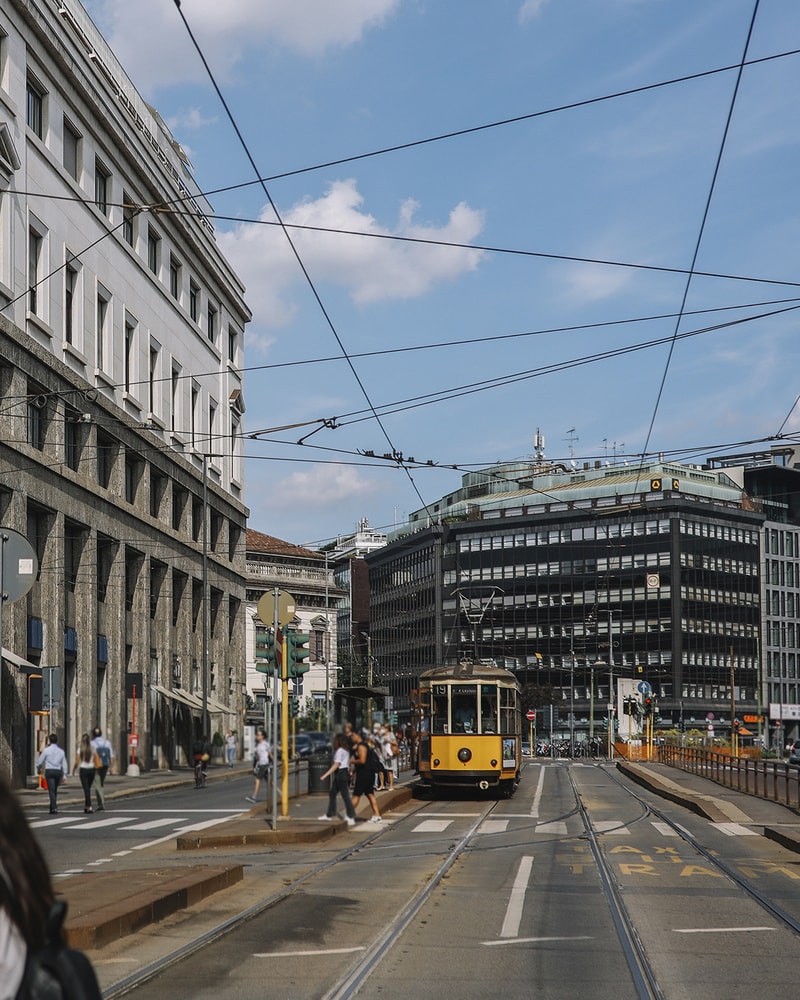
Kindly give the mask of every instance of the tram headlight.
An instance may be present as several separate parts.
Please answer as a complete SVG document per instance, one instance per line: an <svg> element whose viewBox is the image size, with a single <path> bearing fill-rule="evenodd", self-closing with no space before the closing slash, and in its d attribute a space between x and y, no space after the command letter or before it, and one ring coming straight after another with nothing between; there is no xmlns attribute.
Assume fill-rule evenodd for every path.
<svg viewBox="0 0 800 1000"><path fill-rule="evenodd" d="M440 760L437 758L435 758L432 763L434 767L438 767L440 764Z"/></svg>
<svg viewBox="0 0 800 1000"><path fill-rule="evenodd" d="M457 755L458 759L461 763L466 763L470 761L472 757L472 753L470 749L466 747L461 747L458 751Z"/></svg>
<svg viewBox="0 0 800 1000"><path fill-rule="evenodd" d="M490 761L490 765L492 768L496 768L498 764L498 762L495 758Z"/></svg>

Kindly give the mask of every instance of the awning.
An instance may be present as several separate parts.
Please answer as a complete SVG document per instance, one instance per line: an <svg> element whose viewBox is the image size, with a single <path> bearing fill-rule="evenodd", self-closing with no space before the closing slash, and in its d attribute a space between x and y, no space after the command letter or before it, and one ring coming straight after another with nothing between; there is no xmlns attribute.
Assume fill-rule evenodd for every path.
<svg viewBox="0 0 800 1000"><path fill-rule="evenodd" d="M182 689L168 689L160 685L154 685L155 690L166 697L188 706L193 709L202 709L202 702L189 692Z"/></svg>
<svg viewBox="0 0 800 1000"><path fill-rule="evenodd" d="M2 647L2 658L26 673L41 673L42 668L34 664L22 657L12 652L4 647Z"/></svg>
<svg viewBox="0 0 800 1000"><path fill-rule="evenodd" d="M208 711L213 714L237 714L230 707L226 706L212 698L208 696L207 701Z"/></svg>

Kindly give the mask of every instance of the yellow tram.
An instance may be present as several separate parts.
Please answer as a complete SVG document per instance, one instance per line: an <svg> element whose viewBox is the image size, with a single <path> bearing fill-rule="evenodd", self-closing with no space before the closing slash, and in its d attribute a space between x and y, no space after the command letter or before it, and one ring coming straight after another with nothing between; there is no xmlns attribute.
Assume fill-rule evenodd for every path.
<svg viewBox="0 0 800 1000"><path fill-rule="evenodd" d="M493 666L463 662L455 666L436 667L421 674L419 689L414 692L415 729L418 771L423 782L438 790L457 787L471 787L485 791L491 789L509 798L519 782L523 733L519 683L509 670Z"/></svg>

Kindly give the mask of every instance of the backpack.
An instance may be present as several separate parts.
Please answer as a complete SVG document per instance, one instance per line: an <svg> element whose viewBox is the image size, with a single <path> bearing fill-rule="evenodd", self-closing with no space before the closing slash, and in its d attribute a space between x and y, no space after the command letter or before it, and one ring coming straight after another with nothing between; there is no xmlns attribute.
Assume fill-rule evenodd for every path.
<svg viewBox="0 0 800 1000"><path fill-rule="evenodd" d="M81 952L58 943L58 934L66 913L66 902L57 900L51 908L47 923L47 942L42 948L28 953L23 979L15 1000L103 1000L94 970L88 958Z"/></svg>
<svg viewBox="0 0 800 1000"><path fill-rule="evenodd" d="M375 775L380 774L384 771L384 767L374 747L368 746L367 750L366 769Z"/></svg>
<svg viewBox="0 0 800 1000"><path fill-rule="evenodd" d="M101 767L109 768L111 764L111 752L109 747L104 745L97 745L96 751L101 763Z"/></svg>

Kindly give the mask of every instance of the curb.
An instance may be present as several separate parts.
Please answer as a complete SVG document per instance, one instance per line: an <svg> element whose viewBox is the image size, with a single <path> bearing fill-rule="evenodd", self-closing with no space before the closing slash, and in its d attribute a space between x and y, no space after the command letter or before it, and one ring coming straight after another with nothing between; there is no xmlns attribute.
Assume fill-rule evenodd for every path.
<svg viewBox="0 0 800 1000"><path fill-rule="evenodd" d="M644 766L617 760L616 767L633 781L660 796L678 804L713 822L749 822L748 818L733 805L708 795L691 791L668 779L647 770Z"/></svg>
<svg viewBox="0 0 800 1000"><path fill-rule="evenodd" d="M236 864L220 866L194 866L177 871L172 869L128 873L130 880L135 883L126 896L119 874L101 873L69 877L57 882L57 893L67 901L68 907L65 928L69 945L84 951L102 947L203 899L219 890L227 888L243 879L243 865ZM112 883L116 894L121 894L112 902L98 905L98 899L107 898L105 886Z"/></svg>
<svg viewBox="0 0 800 1000"><path fill-rule="evenodd" d="M331 822L305 818L279 817L277 829L264 828L263 824L271 823L271 814L254 809L249 816L232 822L227 829L224 823L207 831L200 831L179 837L176 843L177 850L181 851L254 845L258 846L282 844L303 844L323 842L340 833L351 830L343 820ZM381 795L378 799L382 814L409 802L413 795L413 787L407 785Z"/></svg>

